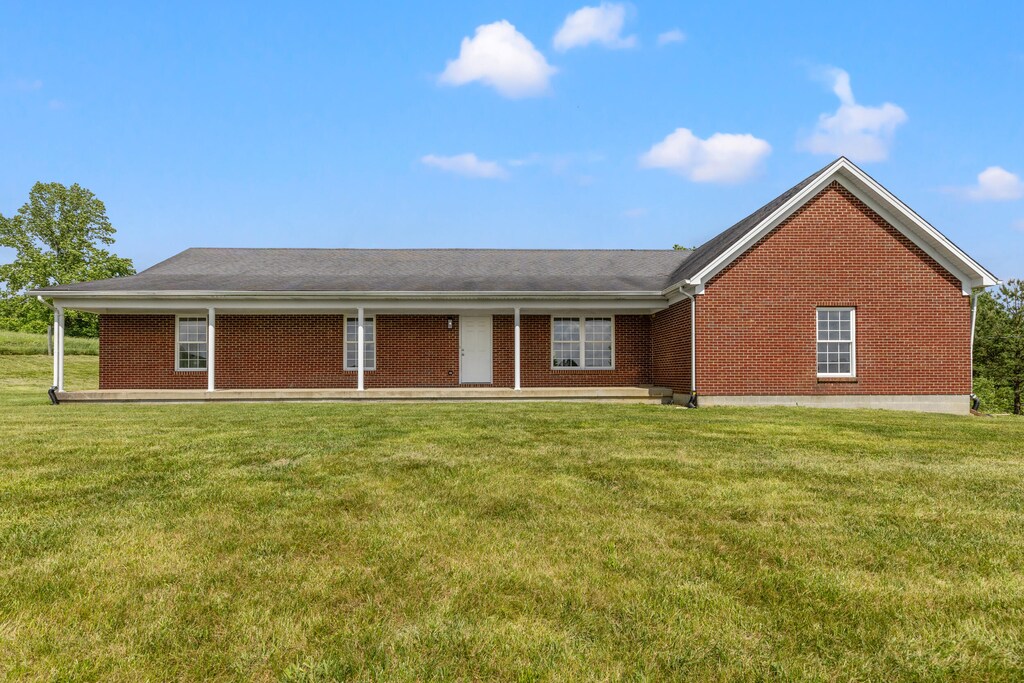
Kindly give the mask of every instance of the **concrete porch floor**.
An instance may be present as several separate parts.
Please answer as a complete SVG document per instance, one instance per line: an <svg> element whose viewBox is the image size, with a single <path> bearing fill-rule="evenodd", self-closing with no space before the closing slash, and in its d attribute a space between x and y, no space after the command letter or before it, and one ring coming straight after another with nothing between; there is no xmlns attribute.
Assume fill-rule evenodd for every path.
<svg viewBox="0 0 1024 683"><path fill-rule="evenodd" d="M211 392L204 390L180 389L90 390L57 392L59 402L188 402L233 401L247 402L270 401L575 401L622 402L658 404L671 401L673 391L665 388L649 386L615 387L524 388L518 391L508 388L480 387L412 388L383 388L367 389L361 392L354 389L326 388L262 389L228 389Z"/></svg>

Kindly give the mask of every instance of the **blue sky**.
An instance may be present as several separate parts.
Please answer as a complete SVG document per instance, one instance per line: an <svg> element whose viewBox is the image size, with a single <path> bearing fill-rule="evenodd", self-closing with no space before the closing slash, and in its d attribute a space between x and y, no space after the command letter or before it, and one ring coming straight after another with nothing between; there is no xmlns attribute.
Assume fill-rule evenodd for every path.
<svg viewBox="0 0 1024 683"><path fill-rule="evenodd" d="M11 214L24 202L34 181L79 182L102 198L118 231L116 249L142 269L188 246L638 248L699 244L831 160L841 150L1000 277L1024 277L1024 6L1017 2L963 3L589 3L580 2L304 3L283 4L145 3L66 6L7 0L0 12L0 213Z"/></svg>

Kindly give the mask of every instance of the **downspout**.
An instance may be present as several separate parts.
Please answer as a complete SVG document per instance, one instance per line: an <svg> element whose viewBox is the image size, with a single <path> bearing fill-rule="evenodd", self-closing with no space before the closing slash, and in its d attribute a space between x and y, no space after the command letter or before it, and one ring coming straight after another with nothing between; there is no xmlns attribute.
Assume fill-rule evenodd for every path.
<svg viewBox="0 0 1024 683"><path fill-rule="evenodd" d="M971 307L970 366L971 394L970 396L972 409L980 410L980 401L973 392L974 384L974 364L975 334L976 326L978 297L980 292L976 289L973 289L971 297Z"/></svg>
<svg viewBox="0 0 1024 683"><path fill-rule="evenodd" d="M53 385L47 392L52 405L58 405L59 401L56 395L57 386ZM41 295L37 295L37 300L52 311L56 317L56 311L55 307L46 301ZM54 354L56 358L57 350L54 348ZM56 319L55 321L55 327L56 325Z"/></svg>
<svg viewBox="0 0 1024 683"><path fill-rule="evenodd" d="M45 300L43 296L37 295L36 297L38 301L51 310L51 311L56 312L54 306L49 303Z"/></svg>
<svg viewBox="0 0 1024 683"><path fill-rule="evenodd" d="M696 340L695 323L695 297L684 290L683 286L679 286L679 292L685 296L690 300L691 306L690 314L691 320L691 337L690 341L691 363L691 388L689 400L686 404L688 408L698 408L696 376L696 355L695 344Z"/></svg>

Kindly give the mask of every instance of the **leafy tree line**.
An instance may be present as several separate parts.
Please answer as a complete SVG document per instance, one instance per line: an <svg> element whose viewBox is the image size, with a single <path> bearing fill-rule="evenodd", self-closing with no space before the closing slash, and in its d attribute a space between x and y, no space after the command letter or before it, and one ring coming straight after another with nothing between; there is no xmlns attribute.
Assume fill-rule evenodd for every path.
<svg viewBox="0 0 1024 683"><path fill-rule="evenodd" d="M1010 279L996 290L982 292L978 297L974 362L975 392L981 399L981 409L986 412L1011 412L1022 415L1022 391L1024 387L1024 280Z"/></svg>
<svg viewBox="0 0 1024 683"><path fill-rule="evenodd" d="M26 297L25 292L34 288L135 274L132 260L120 257L104 248L113 243L115 230L106 213L105 204L90 191L76 184L67 187L59 183L39 183L32 186L28 201L11 217L0 214L0 246L15 250L14 262L0 265L0 328L43 333L53 318L51 310L33 298ZM98 336L98 318L93 314L68 310L65 315L66 333L72 336Z"/></svg>

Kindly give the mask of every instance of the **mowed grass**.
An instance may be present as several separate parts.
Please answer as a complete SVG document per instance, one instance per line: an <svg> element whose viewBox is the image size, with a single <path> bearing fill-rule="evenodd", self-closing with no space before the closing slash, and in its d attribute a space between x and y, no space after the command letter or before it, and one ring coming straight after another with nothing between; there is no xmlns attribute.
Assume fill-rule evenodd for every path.
<svg viewBox="0 0 1024 683"><path fill-rule="evenodd" d="M862 411L680 409L660 406L582 404L378 404L46 405L49 358L0 356L0 675L11 680L389 680L1022 680L1024 670L1024 421ZM79 385L95 384L95 358L68 358L68 371Z"/></svg>

